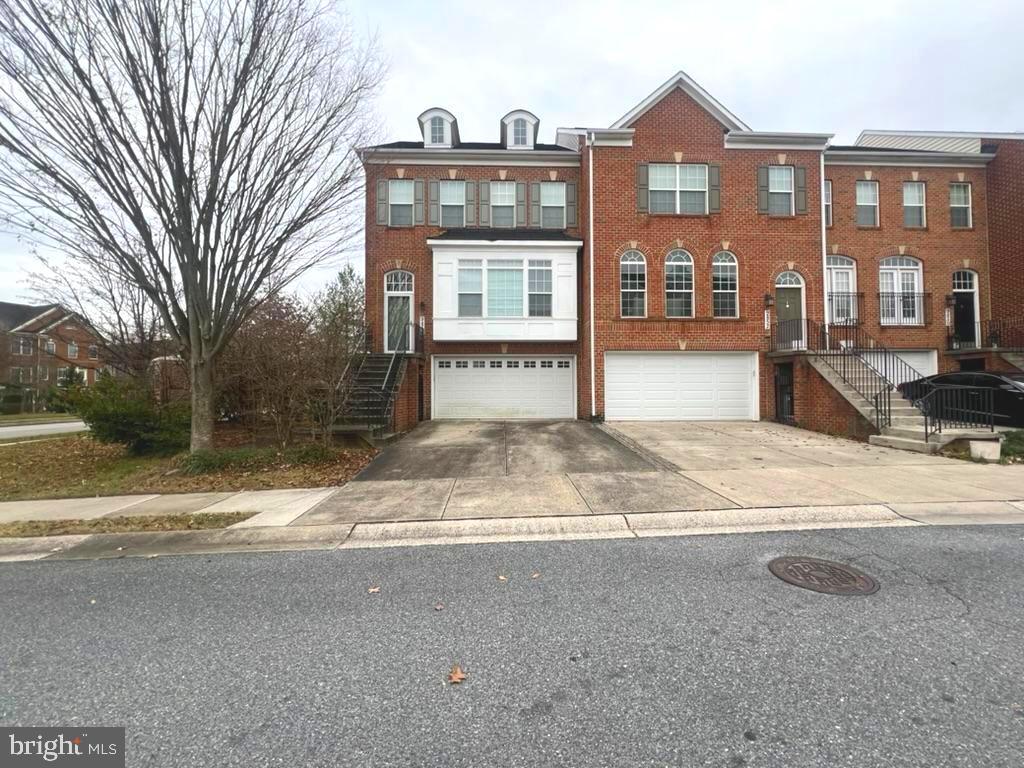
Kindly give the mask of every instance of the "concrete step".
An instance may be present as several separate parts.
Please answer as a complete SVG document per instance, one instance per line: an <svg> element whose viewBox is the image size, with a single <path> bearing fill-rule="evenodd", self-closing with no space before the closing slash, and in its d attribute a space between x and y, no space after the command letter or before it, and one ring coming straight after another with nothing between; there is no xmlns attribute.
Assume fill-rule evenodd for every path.
<svg viewBox="0 0 1024 768"><path fill-rule="evenodd" d="M869 437L869 443L872 445L928 454L935 454L939 449L939 444L924 442L923 439L911 439L903 437L898 437L886 435L873 435Z"/></svg>
<svg viewBox="0 0 1024 768"><path fill-rule="evenodd" d="M919 427L905 425L886 427L881 431L884 436L904 438L912 440L924 440L924 425L923 420Z"/></svg>

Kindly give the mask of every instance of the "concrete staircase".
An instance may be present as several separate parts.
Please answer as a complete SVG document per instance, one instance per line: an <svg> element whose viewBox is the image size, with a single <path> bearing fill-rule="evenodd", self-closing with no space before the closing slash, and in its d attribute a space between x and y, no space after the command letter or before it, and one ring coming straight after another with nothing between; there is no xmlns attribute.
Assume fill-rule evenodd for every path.
<svg viewBox="0 0 1024 768"><path fill-rule="evenodd" d="M1004 360L1024 373L1024 353L1002 352L1001 355Z"/></svg>
<svg viewBox="0 0 1024 768"><path fill-rule="evenodd" d="M861 384L863 391L874 392L890 389L890 407L891 425L882 428L881 433L869 437L869 444L923 453L936 453L947 441L940 440L937 434L929 441L925 440L925 419L920 410L907 400L881 376L859 358L847 358L844 362L848 373ZM821 357L812 354L810 360L811 366L866 419L873 425L878 422L875 405L849 384Z"/></svg>

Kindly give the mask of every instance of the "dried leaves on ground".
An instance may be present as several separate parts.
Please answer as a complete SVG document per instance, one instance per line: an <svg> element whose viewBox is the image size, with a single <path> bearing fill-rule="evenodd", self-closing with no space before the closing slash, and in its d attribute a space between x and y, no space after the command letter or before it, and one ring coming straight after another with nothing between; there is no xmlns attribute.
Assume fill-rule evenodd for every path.
<svg viewBox="0 0 1024 768"><path fill-rule="evenodd" d="M27 521L0 524L0 538L82 534L218 529L227 527L253 516L256 512L234 512L230 513L208 513L142 516L125 516L91 519Z"/></svg>
<svg viewBox="0 0 1024 768"><path fill-rule="evenodd" d="M448 676L449 683L454 685L459 684L465 680L467 676L458 664L454 664Z"/></svg>
<svg viewBox="0 0 1024 768"><path fill-rule="evenodd" d="M120 446L104 445L85 435L26 443L0 445L0 500L37 499L129 494L256 490L344 485L374 457L373 449L334 448L324 460L311 463L290 462L283 453L279 460L262 461L258 468L231 466L197 474L188 474L182 470L183 457L132 456Z"/></svg>

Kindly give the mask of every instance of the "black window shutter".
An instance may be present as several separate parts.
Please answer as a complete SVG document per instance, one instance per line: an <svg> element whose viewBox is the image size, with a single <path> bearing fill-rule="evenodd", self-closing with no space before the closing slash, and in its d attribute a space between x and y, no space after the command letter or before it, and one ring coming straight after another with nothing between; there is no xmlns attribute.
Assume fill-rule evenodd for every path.
<svg viewBox="0 0 1024 768"><path fill-rule="evenodd" d="M721 170L719 165L708 165L708 213L719 213L721 210Z"/></svg>
<svg viewBox="0 0 1024 768"><path fill-rule="evenodd" d="M806 167L795 167L794 173L795 181L795 210L796 214L807 214L807 171Z"/></svg>

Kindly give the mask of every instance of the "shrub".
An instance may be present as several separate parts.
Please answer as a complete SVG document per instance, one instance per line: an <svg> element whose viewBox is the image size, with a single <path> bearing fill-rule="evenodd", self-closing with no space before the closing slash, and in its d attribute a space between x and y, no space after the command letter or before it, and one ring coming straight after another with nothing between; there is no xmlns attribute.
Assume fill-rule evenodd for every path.
<svg viewBox="0 0 1024 768"><path fill-rule="evenodd" d="M175 453L188 447L190 432L190 409L186 403L177 402L158 404L149 388L135 380L101 376L93 387L84 387L74 390L71 399L72 406L90 428L93 437L101 442L125 445L133 454Z"/></svg>

